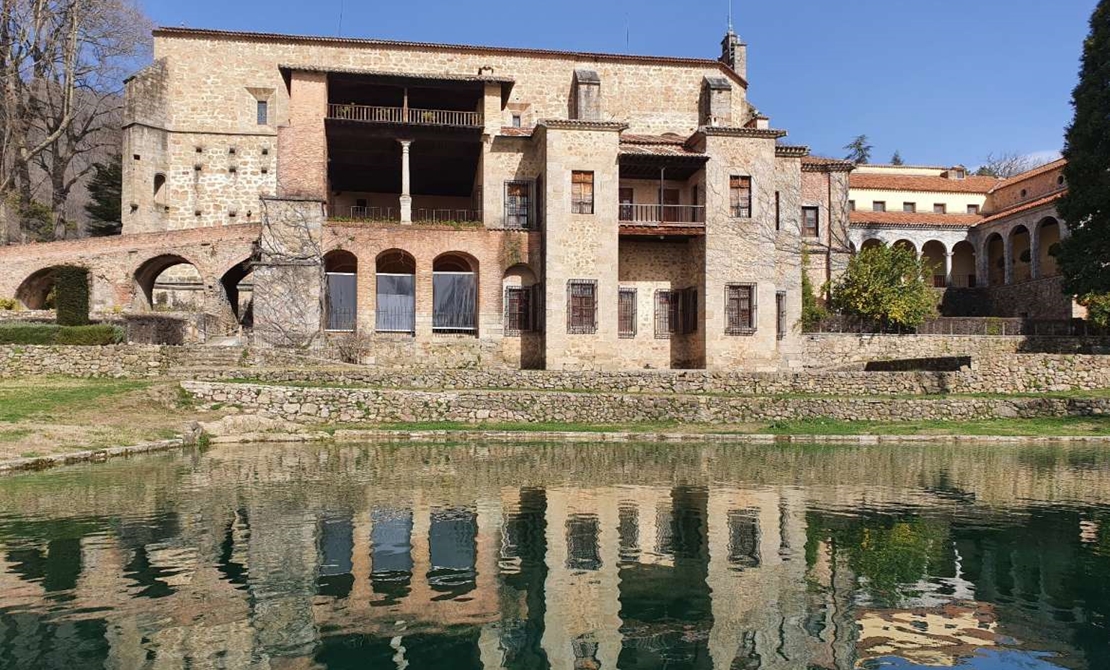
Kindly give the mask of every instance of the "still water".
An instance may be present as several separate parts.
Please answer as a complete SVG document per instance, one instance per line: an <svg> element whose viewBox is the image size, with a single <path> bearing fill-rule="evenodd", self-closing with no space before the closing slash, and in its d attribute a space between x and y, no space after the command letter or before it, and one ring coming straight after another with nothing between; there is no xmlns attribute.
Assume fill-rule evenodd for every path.
<svg viewBox="0 0 1110 670"><path fill-rule="evenodd" d="M1110 664L1110 452L1095 447L995 446L770 447L707 445L239 446L153 456L0 479L0 668L404 668L621 669L673 668L764 669L954 667L992 669L1109 668Z"/></svg>

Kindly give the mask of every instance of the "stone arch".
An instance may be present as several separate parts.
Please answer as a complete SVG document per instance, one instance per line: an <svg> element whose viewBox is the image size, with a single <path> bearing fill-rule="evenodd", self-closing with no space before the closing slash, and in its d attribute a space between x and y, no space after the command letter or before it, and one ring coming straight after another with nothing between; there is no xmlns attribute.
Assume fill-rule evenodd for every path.
<svg viewBox="0 0 1110 670"><path fill-rule="evenodd" d="M348 250L335 249L324 254L323 259L325 275L325 329L334 332L352 332L356 330L358 313L357 290L358 257Z"/></svg>
<svg viewBox="0 0 1110 670"><path fill-rule="evenodd" d="M910 240L904 238L895 241L891 246L894 248L904 248L909 250L916 255L918 254L918 250L915 244Z"/></svg>
<svg viewBox="0 0 1110 670"><path fill-rule="evenodd" d="M222 276L220 282L224 295L232 312L239 324L249 327L253 324L253 286L245 282L253 270L253 262L248 258L227 270Z"/></svg>
<svg viewBox="0 0 1110 670"><path fill-rule="evenodd" d="M543 367L544 358L542 338L539 333L542 317L540 313L543 302L539 294L542 289L539 283L537 274L528 264L518 263L506 269L502 278L502 288L504 324L504 342L503 351L508 359L516 358L521 369L539 369Z"/></svg>
<svg viewBox="0 0 1110 670"><path fill-rule="evenodd" d="M396 333L415 334L416 276L416 261L414 256L403 249L394 248L380 252L375 259L375 331L382 333Z"/></svg>
<svg viewBox="0 0 1110 670"><path fill-rule="evenodd" d="M984 245L985 254L987 261L987 277L989 286L999 286L1005 284L1005 243L1000 233L996 232L989 235Z"/></svg>
<svg viewBox="0 0 1110 670"><path fill-rule="evenodd" d="M932 281L933 286L937 288L944 288L947 284L947 250L944 244L937 240L929 240L922 245L921 252L921 256L924 261Z"/></svg>
<svg viewBox="0 0 1110 670"><path fill-rule="evenodd" d="M14 298L27 309L35 310L52 309L51 294L55 286L55 277L57 269L63 266L49 266L38 270L27 276L20 284L17 289Z"/></svg>
<svg viewBox="0 0 1110 670"><path fill-rule="evenodd" d="M967 288L973 288L977 285L976 268L976 255L974 247L970 242L965 240L956 243L952 248L951 279L951 284L956 287Z"/></svg>
<svg viewBox="0 0 1110 670"><path fill-rule="evenodd" d="M133 274L135 289L136 307L140 309L151 309L161 301L171 306L175 301L172 292L183 294L176 301L178 305L191 303L194 308L203 308L205 281L198 265L184 256L170 253L153 257L140 264ZM172 285L160 288L156 297L156 285L164 272L174 267L183 265L191 267L191 271L183 268L178 277L173 277ZM185 299L186 294L199 292L201 297L198 301ZM163 292L167 297L162 299Z"/></svg>
<svg viewBox="0 0 1110 670"><path fill-rule="evenodd" d="M1047 217L1038 223L1035 229L1038 243L1038 277L1051 277L1059 274L1056 257L1063 232L1059 221L1053 217Z"/></svg>
<svg viewBox="0 0 1110 670"><path fill-rule="evenodd" d="M1020 224L1013 227L1009 233L1011 262L1012 266L1010 279L1011 283L1026 281L1032 278L1032 240L1028 227Z"/></svg>
<svg viewBox="0 0 1110 670"><path fill-rule="evenodd" d="M478 281L479 265L477 259L465 252L451 251L439 255L433 260L432 313L432 332L478 335L479 292Z"/></svg>
<svg viewBox="0 0 1110 670"><path fill-rule="evenodd" d="M881 239L872 237L867 239L863 241L861 245L860 250L884 246L884 243Z"/></svg>

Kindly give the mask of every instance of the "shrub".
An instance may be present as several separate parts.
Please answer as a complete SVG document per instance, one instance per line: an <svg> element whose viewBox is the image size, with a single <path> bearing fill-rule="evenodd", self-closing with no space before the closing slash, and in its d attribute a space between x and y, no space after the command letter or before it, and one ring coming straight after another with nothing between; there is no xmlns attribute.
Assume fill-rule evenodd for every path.
<svg viewBox="0 0 1110 670"><path fill-rule="evenodd" d="M0 311L14 311L17 307L17 302L15 299L5 298L0 298Z"/></svg>
<svg viewBox="0 0 1110 670"><path fill-rule="evenodd" d="M828 317L828 311L819 301L811 281L808 270L808 263L809 255L807 250L802 252L802 274L801 289L802 295L801 324L803 332L809 332L815 330L822 320Z"/></svg>
<svg viewBox="0 0 1110 670"><path fill-rule="evenodd" d="M1079 302L1087 308L1088 314L1088 320L1093 324L1101 328L1105 328L1110 326L1110 294L1090 294L1082 297Z"/></svg>
<svg viewBox="0 0 1110 670"><path fill-rule="evenodd" d="M936 297L926 278L932 273L923 260L918 258L914 252L904 248L881 245L864 249L850 260L846 271L833 287L832 300L835 307L845 314L879 321L883 327L915 328L935 313Z"/></svg>
<svg viewBox="0 0 1110 670"><path fill-rule="evenodd" d="M0 325L0 344L41 345L71 345L98 346L121 343L124 339L124 330L118 326L102 324L79 326L61 326L54 324L40 324L15 323Z"/></svg>
<svg viewBox="0 0 1110 670"><path fill-rule="evenodd" d="M63 266L55 269L55 277L57 324L64 326L82 326L89 324L89 272L87 268Z"/></svg>

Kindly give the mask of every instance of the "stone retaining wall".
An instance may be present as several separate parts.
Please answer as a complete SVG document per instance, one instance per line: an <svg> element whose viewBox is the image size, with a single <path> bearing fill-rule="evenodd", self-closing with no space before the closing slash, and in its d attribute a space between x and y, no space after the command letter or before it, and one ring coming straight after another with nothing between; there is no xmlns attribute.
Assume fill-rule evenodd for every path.
<svg viewBox="0 0 1110 670"><path fill-rule="evenodd" d="M1012 355L1016 353L1040 353L1071 354L1075 353L1110 354L1110 340L1103 338L1037 337L1013 336L900 335L847 334L806 334L804 338L803 360L807 369L857 366L874 360L939 358L954 356L970 356L974 359Z"/></svg>
<svg viewBox="0 0 1110 670"><path fill-rule="evenodd" d="M1102 415L1110 412L1110 399L1080 400L1029 398L1007 399L932 399L727 397L706 395L595 394L531 391L428 391L290 387L211 382L182 382L183 388L202 403L225 404L289 421L315 423L328 421L381 423L454 421L467 422L577 422L599 424L617 424L633 422L660 422L730 424L799 419L906 421L917 420L968 420Z"/></svg>
<svg viewBox="0 0 1110 670"><path fill-rule="evenodd" d="M291 369L297 369L320 362L289 351L270 349L244 349L232 347L178 346L121 344L105 346L56 346L0 345L0 378L9 378L57 375L79 377L145 378L163 376L197 368L207 368L231 371L240 366L278 365Z"/></svg>

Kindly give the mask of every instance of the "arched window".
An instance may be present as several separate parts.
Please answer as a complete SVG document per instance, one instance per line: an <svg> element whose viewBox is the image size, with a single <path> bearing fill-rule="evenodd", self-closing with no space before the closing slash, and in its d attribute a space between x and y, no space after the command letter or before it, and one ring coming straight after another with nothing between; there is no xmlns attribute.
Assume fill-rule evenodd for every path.
<svg viewBox="0 0 1110 670"><path fill-rule="evenodd" d="M375 331L385 333L415 333L415 278L416 264L413 255L399 249L390 249L379 254L376 260L376 318Z"/></svg>
<svg viewBox="0 0 1110 670"><path fill-rule="evenodd" d="M333 250L324 255L326 286L325 304L326 318L326 330L336 332L352 332L356 330L357 316L357 257L348 251L340 250Z"/></svg>
<svg viewBox="0 0 1110 670"><path fill-rule="evenodd" d="M154 174L153 183L153 198L155 204L161 206L165 204L165 187L166 179L165 175L161 173Z"/></svg>
<svg viewBox="0 0 1110 670"><path fill-rule="evenodd" d="M433 264L433 332L450 333L477 334L477 261L464 254L452 252L437 257Z"/></svg>

